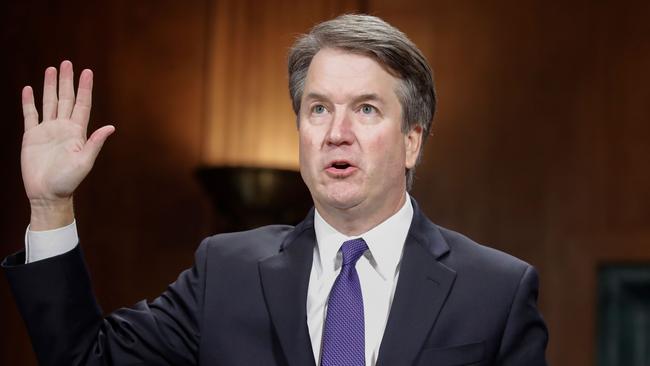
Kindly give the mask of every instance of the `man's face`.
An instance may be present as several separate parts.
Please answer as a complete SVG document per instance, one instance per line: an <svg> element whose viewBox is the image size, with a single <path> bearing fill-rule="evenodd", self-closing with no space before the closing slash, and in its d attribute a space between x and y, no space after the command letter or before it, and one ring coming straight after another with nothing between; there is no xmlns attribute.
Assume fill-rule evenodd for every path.
<svg viewBox="0 0 650 366"><path fill-rule="evenodd" d="M358 208L359 213L395 210L396 203L402 202L405 190L405 169L414 167L421 139L421 129L417 128L404 135L401 130L402 109L396 93L400 81L386 71L374 60L368 57L335 49L323 49L316 54L311 63L305 82L299 118L300 154L300 166L301 174L311 193L316 207L320 211L353 210Z"/></svg>

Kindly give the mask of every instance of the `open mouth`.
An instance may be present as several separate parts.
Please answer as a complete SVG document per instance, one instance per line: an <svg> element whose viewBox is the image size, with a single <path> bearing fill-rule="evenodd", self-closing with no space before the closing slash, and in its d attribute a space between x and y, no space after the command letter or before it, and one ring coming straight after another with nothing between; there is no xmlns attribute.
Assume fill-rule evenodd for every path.
<svg viewBox="0 0 650 366"><path fill-rule="evenodd" d="M338 170L344 170L350 167L351 166L349 163L343 162L335 162L333 163L332 163L331 167Z"/></svg>
<svg viewBox="0 0 650 366"><path fill-rule="evenodd" d="M335 178L344 178L350 176L355 173L356 167L352 164L347 161L343 160L337 160L339 161L334 161L329 164L326 169L327 174Z"/></svg>

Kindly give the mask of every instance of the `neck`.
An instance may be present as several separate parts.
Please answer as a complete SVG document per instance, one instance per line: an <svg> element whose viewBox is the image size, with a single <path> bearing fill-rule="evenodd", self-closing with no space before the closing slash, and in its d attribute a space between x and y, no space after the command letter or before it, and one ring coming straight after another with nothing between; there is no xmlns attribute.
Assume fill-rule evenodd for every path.
<svg viewBox="0 0 650 366"><path fill-rule="evenodd" d="M316 209L323 219L336 230L347 236L357 236L366 232L385 221L396 213L403 207L406 197L404 193L392 200L387 200L379 207L365 207L366 205L361 204L348 208L341 209L339 208L322 206L315 202Z"/></svg>

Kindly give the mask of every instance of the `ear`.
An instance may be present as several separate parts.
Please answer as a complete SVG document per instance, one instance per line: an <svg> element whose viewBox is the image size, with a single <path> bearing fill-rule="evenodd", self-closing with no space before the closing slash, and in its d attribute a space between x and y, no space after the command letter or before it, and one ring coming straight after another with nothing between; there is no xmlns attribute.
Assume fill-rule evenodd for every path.
<svg viewBox="0 0 650 366"><path fill-rule="evenodd" d="M417 125L412 128L404 135L405 143L405 167L409 169L413 168L416 164L422 142L423 128L419 125Z"/></svg>

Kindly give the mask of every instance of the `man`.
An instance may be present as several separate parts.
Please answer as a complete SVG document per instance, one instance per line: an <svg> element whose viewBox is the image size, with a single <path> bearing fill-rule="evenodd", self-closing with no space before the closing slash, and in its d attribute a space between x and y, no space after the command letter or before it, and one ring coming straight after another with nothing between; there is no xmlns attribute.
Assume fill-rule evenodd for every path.
<svg viewBox="0 0 650 366"><path fill-rule="evenodd" d="M407 193L435 112L435 99L431 71L422 54L401 32L376 17L358 15L346 15L318 25L294 44L289 57L290 92L298 123L301 173L316 206L298 226L269 226L245 232L218 235L205 239L197 251L194 266L185 272L158 298L102 317L94 298L77 239L72 206L72 193L91 168L104 141L115 129L111 126L102 127L85 140L91 98L92 74L87 70L81 74L75 102L71 63L61 63L58 102L56 94L56 70L50 67L45 74L43 122L39 124L30 87L23 91L25 130L22 154L23 179L32 210L25 251L7 258L3 264L41 364L52 365L132 365L528 365L545 365L546 328L536 306L537 273L530 265L430 223Z"/></svg>

